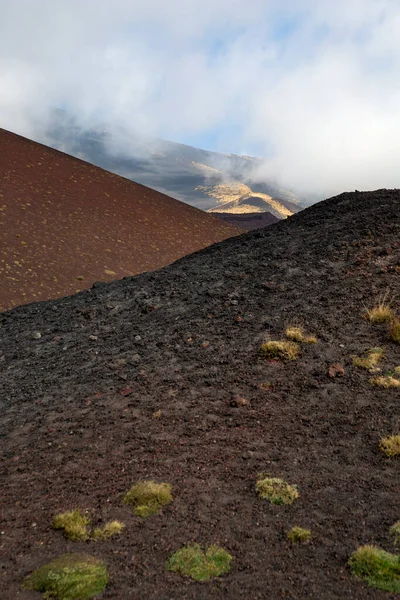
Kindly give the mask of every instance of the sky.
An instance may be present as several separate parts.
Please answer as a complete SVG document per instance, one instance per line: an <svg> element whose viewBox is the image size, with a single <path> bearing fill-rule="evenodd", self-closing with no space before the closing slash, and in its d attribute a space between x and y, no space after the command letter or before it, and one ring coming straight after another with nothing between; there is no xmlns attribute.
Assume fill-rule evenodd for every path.
<svg viewBox="0 0 400 600"><path fill-rule="evenodd" d="M104 123L124 129L127 134L155 136L211 150L266 157L257 176L277 179L281 184L299 192L329 196L345 190L400 187L400 1L394 0L211 0L0 0L0 127L40 140L52 109L65 108L83 127Z"/></svg>

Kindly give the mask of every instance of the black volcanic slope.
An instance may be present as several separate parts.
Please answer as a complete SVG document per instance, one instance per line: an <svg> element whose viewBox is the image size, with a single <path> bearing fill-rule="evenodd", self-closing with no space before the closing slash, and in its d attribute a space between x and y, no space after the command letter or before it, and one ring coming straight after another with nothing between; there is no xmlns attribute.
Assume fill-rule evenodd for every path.
<svg viewBox="0 0 400 600"><path fill-rule="evenodd" d="M387 599L396 597L369 587L351 576L346 562L358 545L375 544L389 551L395 550L388 530L400 517L400 458L387 459L379 449L380 437L400 432L399 391L371 386L371 373L353 366L351 357L374 347L385 347L382 374L400 365L400 346L388 339L386 325L372 325L361 316L385 292L394 297L393 309L400 310L400 191L382 190L371 193L342 194L267 228L238 236L191 255L161 270L110 283L105 283L71 297L19 307L1 315L1 431L4 455L1 488L1 598L33 600L40 595L20 588L26 574L62 553L84 551L106 561L111 579L103 599L316 599ZM170 554L190 541L224 546L234 557L231 573L202 585L165 570L165 562ZM102 543L68 541L50 526L55 513L73 508L90 509L95 524L118 518L127 525L121 536ZM122 494L139 478L172 483L174 501L159 514L142 521L121 503ZM319 338L316 345L302 344L300 357L293 362L267 361L259 351L265 338L282 339L286 325L300 322ZM257 497L254 483L260 471L297 485L300 497L290 506L275 506ZM285 534L295 524L312 530L313 538L309 545L291 545ZM341 363L337 377L327 376L332 363Z"/></svg>

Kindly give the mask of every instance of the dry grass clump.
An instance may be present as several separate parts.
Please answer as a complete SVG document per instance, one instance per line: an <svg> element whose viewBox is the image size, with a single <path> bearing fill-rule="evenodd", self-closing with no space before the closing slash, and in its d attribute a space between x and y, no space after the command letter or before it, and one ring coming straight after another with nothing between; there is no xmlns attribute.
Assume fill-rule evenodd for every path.
<svg viewBox="0 0 400 600"><path fill-rule="evenodd" d="M298 358L299 352L299 347L297 343L290 341L267 341L261 346L261 350L265 357L273 359L294 360Z"/></svg>
<svg viewBox="0 0 400 600"><path fill-rule="evenodd" d="M102 593L105 589L108 582L108 575L106 567L103 562L90 556L77 554L71 554L62 556L41 567L36 570L24 580L24 588L44 593L44 598L54 598L60 600L89 600Z"/></svg>
<svg viewBox="0 0 400 600"><path fill-rule="evenodd" d="M93 532L93 539L98 540L103 540L108 539L116 535L121 534L125 526L124 524L116 520L106 523L103 528L95 528Z"/></svg>
<svg viewBox="0 0 400 600"><path fill-rule="evenodd" d="M380 440L379 447L384 454L388 457L394 457L400 455L400 435L394 435L385 437Z"/></svg>
<svg viewBox="0 0 400 600"><path fill-rule="evenodd" d="M296 543L308 543L311 538L311 532L309 529L305 529L301 527L293 526L287 533L287 537L291 542Z"/></svg>
<svg viewBox="0 0 400 600"><path fill-rule="evenodd" d="M370 383L373 385L387 389L400 387L400 379L395 378L391 375L387 375L385 376L378 376L371 379L370 378Z"/></svg>
<svg viewBox="0 0 400 600"><path fill-rule="evenodd" d="M204 553L199 544L190 544L175 552L168 560L166 566L168 570L177 572L183 575L188 576L197 581L206 581L213 577L217 577L229 572L231 563L233 557L222 548L215 545L208 547Z"/></svg>
<svg viewBox="0 0 400 600"><path fill-rule="evenodd" d="M73 541L86 541L89 537L88 527L91 522L90 518L83 514L79 509L59 514L55 516L52 525L54 529L61 529L64 531L64 535L69 539Z"/></svg>
<svg viewBox="0 0 400 600"><path fill-rule="evenodd" d="M361 357L353 356L351 357L353 361L353 365L357 367L366 369L372 372L377 370L377 365L382 358L384 354L384 349L380 348L372 348L367 352L365 357Z"/></svg>
<svg viewBox="0 0 400 600"><path fill-rule="evenodd" d="M378 301L371 309L367 309L363 316L367 320L374 324L388 322L392 322L395 318L395 314L391 306L391 301L387 300L388 296L387 292L381 296Z"/></svg>
<svg viewBox="0 0 400 600"><path fill-rule="evenodd" d="M351 556L348 562L353 575L363 579L372 587L390 592L400 593L400 555L391 554L373 545L367 545L358 548Z"/></svg>
<svg viewBox="0 0 400 600"><path fill-rule="evenodd" d="M398 521L390 528L389 532L394 538L394 542L396 545L400 544L400 521Z"/></svg>
<svg viewBox="0 0 400 600"><path fill-rule="evenodd" d="M388 331L389 337L390 339L398 344L400 344L400 319L396 318L390 323Z"/></svg>
<svg viewBox="0 0 400 600"><path fill-rule="evenodd" d="M256 484L256 490L261 497L268 500L272 503L278 505L291 505L299 496L296 485L290 485L280 478L271 478L263 474L259 474Z"/></svg>
<svg viewBox="0 0 400 600"><path fill-rule="evenodd" d="M291 326L286 329L285 334L287 338L291 340L296 342L303 343L313 344L317 343L317 339L315 335L306 336L302 327L300 326Z"/></svg>
<svg viewBox="0 0 400 600"><path fill-rule="evenodd" d="M126 504L133 506L135 515L144 518L158 512L164 506L169 504L173 499L171 492L171 485L167 483L157 483L153 481L140 481L133 485L131 489L126 494L123 501Z"/></svg>

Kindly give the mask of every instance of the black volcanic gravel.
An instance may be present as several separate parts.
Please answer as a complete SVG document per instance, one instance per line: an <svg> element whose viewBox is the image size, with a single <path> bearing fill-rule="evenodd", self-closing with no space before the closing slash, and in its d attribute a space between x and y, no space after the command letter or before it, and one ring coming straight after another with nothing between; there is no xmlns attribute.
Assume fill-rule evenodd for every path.
<svg viewBox="0 0 400 600"><path fill-rule="evenodd" d="M400 347L387 339L386 325L371 325L361 315L385 292L394 297L393 308L400 313L400 190L380 190L375 192L342 194L265 229L241 235L184 258L162 270L106 284L68 298L23 306L0 315L1 420L0 425L3 453L1 492L0 574L3 600L41 598L38 593L21 589L23 578L38 566L65 552L86 552L107 561L111 581L102 599L211 599L389 599L397 596L369 588L351 577L347 565L348 556L361 544L377 544L389 551L395 550L388 530L400 517L400 461L385 458L378 448L380 437L400 432L399 391L373 388L369 372L354 368L350 357L374 347L385 347L383 373L400 364ZM165 571L165 562L170 554L189 541L222 545L235 557L229 575L201 584ZM99 523L118 518L126 524L124 534L105 543L69 542L50 526L55 513L77 507L91 510ZM142 521L121 504L121 496L136 480L146 478L172 483L174 502L161 513ZM298 322L318 337L317 345L303 345L300 358L292 362L267 361L259 351L265 338L281 339L286 326ZM260 471L298 485L300 497L292 506L274 506L256 496L254 485ZM285 534L294 524L312 529L312 543L301 547L288 543ZM328 377L328 369L334 362L343 365L344 376Z"/></svg>

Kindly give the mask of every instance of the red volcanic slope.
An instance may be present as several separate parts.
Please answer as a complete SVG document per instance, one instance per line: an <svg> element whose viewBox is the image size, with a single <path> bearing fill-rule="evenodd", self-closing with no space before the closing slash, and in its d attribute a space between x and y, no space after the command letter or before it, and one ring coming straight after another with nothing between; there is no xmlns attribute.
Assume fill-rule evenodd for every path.
<svg viewBox="0 0 400 600"><path fill-rule="evenodd" d="M89 287L96 281L117 279L162 267L185 255L237 234L240 230L193 207L65 154L4 130L0 129L0 311L22 304L73 294Z"/></svg>

